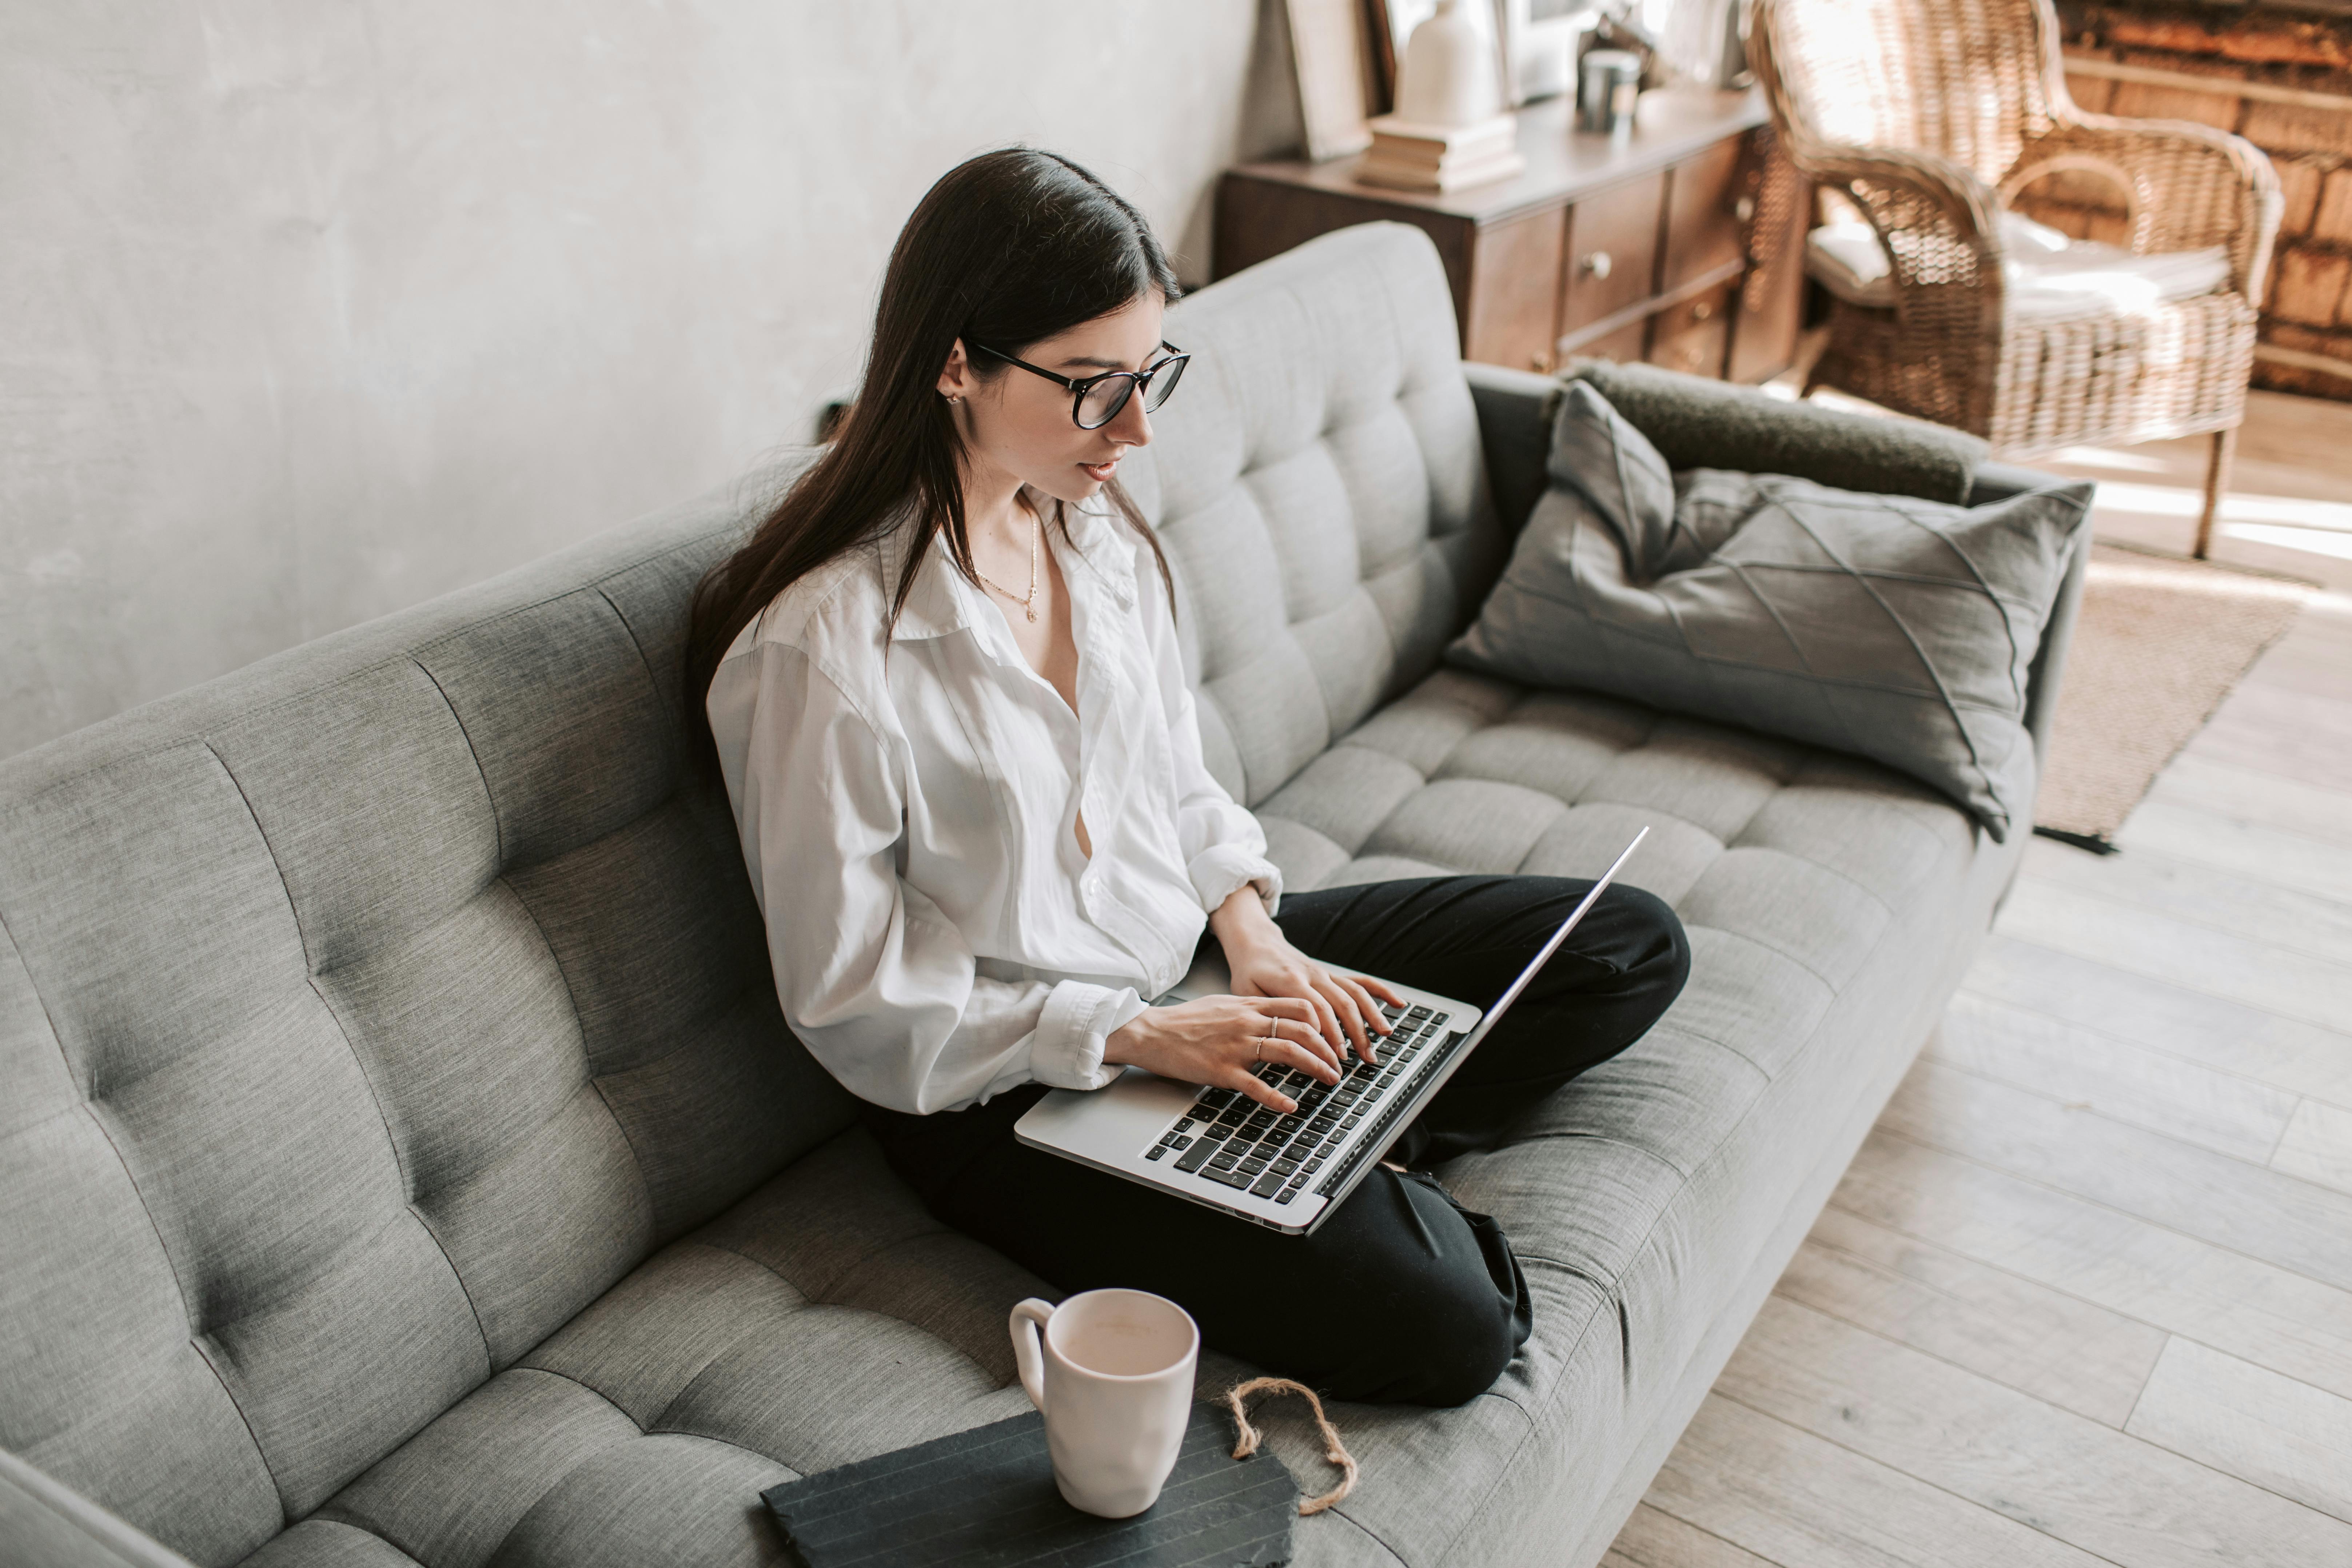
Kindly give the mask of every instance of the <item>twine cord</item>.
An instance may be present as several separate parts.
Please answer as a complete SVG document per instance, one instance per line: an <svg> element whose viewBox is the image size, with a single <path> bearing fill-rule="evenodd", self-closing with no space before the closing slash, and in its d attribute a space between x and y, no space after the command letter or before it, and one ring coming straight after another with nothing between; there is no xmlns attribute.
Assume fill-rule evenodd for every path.
<svg viewBox="0 0 2352 1568"><path fill-rule="evenodd" d="M1350 1494L1360 1476L1358 1462L1347 1451L1335 1426L1327 1416L1318 1395L1307 1386L1289 1379L1261 1376L1234 1386L1223 1398L1236 1423L1240 1438L1232 1457L1236 1459L1247 1458L1259 1447L1262 1433L1248 1420L1244 1403L1249 1396L1261 1393L1288 1393L1302 1395L1312 1407L1314 1418L1325 1446L1325 1459L1342 1472L1339 1486L1323 1495L1299 1502L1297 1512L1301 1517L1317 1515L1337 1505Z"/></svg>

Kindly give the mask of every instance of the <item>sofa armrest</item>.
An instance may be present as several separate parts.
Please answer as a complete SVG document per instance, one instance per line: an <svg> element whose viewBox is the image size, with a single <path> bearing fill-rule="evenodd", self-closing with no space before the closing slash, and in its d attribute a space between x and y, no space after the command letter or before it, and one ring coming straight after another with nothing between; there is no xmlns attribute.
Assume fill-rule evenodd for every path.
<svg viewBox="0 0 2352 1568"><path fill-rule="evenodd" d="M1465 360L1462 366L1473 395L1489 484L1496 510L1506 533L1516 537L1549 484L1548 463L1560 382L1549 376Z"/></svg>
<svg viewBox="0 0 2352 1568"><path fill-rule="evenodd" d="M1905 495L1955 504L1965 503L1988 443L1965 432L1913 419L1883 417L1775 397L1761 389L1647 365L1580 359L1570 373L1592 384L1622 416L1650 440L1671 470L1706 468L1790 475L1834 488L1866 493Z"/></svg>
<svg viewBox="0 0 2352 1568"><path fill-rule="evenodd" d="M189 1561L8 1451L0 1449L0 1563L55 1568L194 1568Z"/></svg>
<svg viewBox="0 0 2352 1568"><path fill-rule="evenodd" d="M2087 524L2078 533L2032 663L2029 666L2027 700L2022 719L2032 739L2038 767L2045 768L2064 668L2083 600L2092 534ZM2060 481L2054 476L2011 465L1989 462L1980 466L1969 504L1982 504Z"/></svg>
<svg viewBox="0 0 2352 1568"><path fill-rule="evenodd" d="M2091 538L2086 527L2075 542L2058 595L2043 629L2040 646L2029 669L2027 703L2023 718L2034 745L2037 764L2045 767L2065 663L2083 598Z"/></svg>
<svg viewBox="0 0 2352 1568"><path fill-rule="evenodd" d="M1970 484L1964 504L1972 507L1987 504L2063 481L2057 476L2022 465L1988 459L1976 465L1970 478Z"/></svg>
<svg viewBox="0 0 2352 1568"><path fill-rule="evenodd" d="M1853 413L1772 396L1760 389L1646 365L1582 359L1568 374L1591 383L1657 449L1671 469L1708 467L1790 474L1835 488L1974 505L2057 481L2053 477L2025 468L1985 460L1988 443L1968 433L1920 421ZM1505 531L1516 535L1549 483L1549 457L1561 381L1531 373L1465 361L1462 366L1474 397L1491 491Z"/></svg>
<svg viewBox="0 0 2352 1568"><path fill-rule="evenodd" d="M2048 748L2067 655L2079 616L2092 537L2087 526L2078 535L2028 675L2027 704L2022 717L2033 742L2038 764L2046 766ZM2057 476L2019 465L1987 460L1978 466L1967 503L1979 506L2061 482Z"/></svg>

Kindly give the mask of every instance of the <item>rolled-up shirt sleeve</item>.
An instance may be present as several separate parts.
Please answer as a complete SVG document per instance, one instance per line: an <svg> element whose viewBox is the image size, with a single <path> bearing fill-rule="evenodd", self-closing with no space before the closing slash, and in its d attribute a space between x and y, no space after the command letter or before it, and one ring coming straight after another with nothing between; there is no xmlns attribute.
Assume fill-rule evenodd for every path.
<svg viewBox="0 0 2352 1568"><path fill-rule="evenodd" d="M1186 674L1167 594L1154 564L1139 553L1137 576L1146 604L1144 616L1172 749L1178 805L1179 841L1190 879L1205 911L1214 913L1239 888L1254 886L1268 915L1277 912L1282 887L1282 872L1267 856L1264 830L1253 814L1235 801L1206 766L1195 699Z"/></svg>
<svg viewBox="0 0 2352 1568"><path fill-rule="evenodd" d="M751 879L761 908L780 1004L795 1035L836 1079L863 1100L919 1115L972 1104L1027 1080L1084 1090L1104 1086L1119 1071L1103 1061L1108 1037L1145 1006L1136 991L1067 980L1006 981L978 974L973 950L956 924L896 871L905 799L898 758L878 727L801 648L764 641L730 659L709 693L714 733L748 735L748 747L720 759Z"/></svg>

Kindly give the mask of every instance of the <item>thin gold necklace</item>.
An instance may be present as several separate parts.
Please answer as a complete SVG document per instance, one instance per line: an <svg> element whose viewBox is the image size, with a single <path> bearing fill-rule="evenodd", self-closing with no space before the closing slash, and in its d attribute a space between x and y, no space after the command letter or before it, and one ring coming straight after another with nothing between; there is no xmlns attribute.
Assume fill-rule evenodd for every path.
<svg viewBox="0 0 2352 1568"><path fill-rule="evenodd" d="M1039 619L1034 603L1037 584L1037 551L1041 529L1039 517L1034 507L1029 507L1032 518L1031 579L1027 595L1018 595L979 572L975 562L973 569L982 583L1024 605L1027 620L1033 623Z"/></svg>

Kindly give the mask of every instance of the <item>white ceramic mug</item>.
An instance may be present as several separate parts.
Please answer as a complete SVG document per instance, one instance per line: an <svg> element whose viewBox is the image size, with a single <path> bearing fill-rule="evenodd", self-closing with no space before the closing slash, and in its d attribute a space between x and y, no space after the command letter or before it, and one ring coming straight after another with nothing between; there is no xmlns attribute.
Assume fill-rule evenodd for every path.
<svg viewBox="0 0 2352 1568"><path fill-rule="evenodd" d="M1010 1330L1023 1386L1044 1417L1057 1488L1074 1508L1106 1518L1129 1518L1151 1507L1174 1465L1189 1419L1199 1345L1198 1327L1181 1307L1160 1296L1129 1289L1099 1289L1072 1296L1057 1306L1034 1298L1012 1309Z"/></svg>

